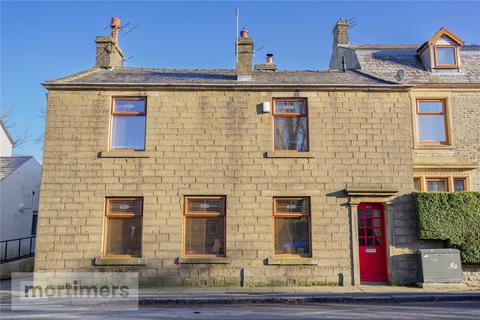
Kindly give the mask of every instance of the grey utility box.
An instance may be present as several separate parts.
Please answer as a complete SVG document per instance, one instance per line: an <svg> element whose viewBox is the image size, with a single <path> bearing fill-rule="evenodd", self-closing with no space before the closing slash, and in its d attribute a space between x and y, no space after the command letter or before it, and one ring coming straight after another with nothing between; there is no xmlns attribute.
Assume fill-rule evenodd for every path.
<svg viewBox="0 0 480 320"><path fill-rule="evenodd" d="M460 257L460 251L456 249L419 249L419 283L463 283L463 278L462 267Z"/></svg>

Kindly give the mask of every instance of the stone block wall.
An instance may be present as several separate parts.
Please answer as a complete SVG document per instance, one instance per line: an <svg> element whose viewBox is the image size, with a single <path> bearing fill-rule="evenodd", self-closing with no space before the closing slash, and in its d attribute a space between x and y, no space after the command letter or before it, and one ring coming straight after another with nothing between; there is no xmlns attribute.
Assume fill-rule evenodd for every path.
<svg viewBox="0 0 480 320"><path fill-rule="evenodd" d="M426 157L448 159L456 159L467 160L473 164L478 166L480 163L480 130L478 130L478 123L480 123L480 114L477 107L480 103L480 91L474 89L470 90L461 89L459 90L448 89L436 90L416 89L412 91L412 111L414 116L415 98L446 99L447 103L448 114L451 126L450 133L453 144L451 147L418 148L414 149L414 157ZM433 170L425 169L419 170L421 174L435 176L454 176L467 177L470 191L480 191L480 171L478 168L465 170L461 169L441 168ZM413 130L412 136L417 133Z"/></svg>
<svg viewBox="0 0 480 320"><path fill-rule="evenodd" d="M412 191L411 112L408 91L359 90L355 91L187 91L50 91L49 93L35 267L36 271L136 270L140 272L142 283L152 285L239 285L243 272L245 285L349 285L352 280L349 204L344 188L355 186L394 188L400 190L392 208L394 235L390 241L396 283L410 282L411 265L402 260L416 249L414 218L407 195ZM226 254L231 261L227 264L176 264L182 250L183 195L225 195L227 200L226 221ZM109 196L144 196L142 252L147 265L131 267L95 267L92 261L101 254L105 199ZM312 256L318 263L314 265L285 266L268 265L265 260L273 256L273 237L272 200L273 196L309 196L311 200ZM300 97L308 99L310 151L312 158L269 158L264 153L272 151L272 115L259 113L259 104L277 97ZM146 158L99 157L99 153L108 149L110 110L113 96L147 96Z"/></svg>
<svg viewBox="0 0 480 320"><path fill-rule="evenodd" d="M469 265L465 264L462 266L463 270L463 278L465 283L470 286L475 287L480 287L480 265Z"/></svg>

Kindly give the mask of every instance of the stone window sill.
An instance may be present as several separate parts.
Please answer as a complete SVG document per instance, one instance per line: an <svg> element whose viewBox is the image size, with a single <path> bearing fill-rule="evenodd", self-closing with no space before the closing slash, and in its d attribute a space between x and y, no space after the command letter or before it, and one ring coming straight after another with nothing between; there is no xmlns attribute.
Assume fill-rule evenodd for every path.
<svg viewBox="0 0 480 320"><path fill-rule="evenodd" d="M231 260L227 257L178 257L177 260L178 264L229 264Z"/></svg>
<svg viewBox="0 0 480 320"><path fill-rule="evenodd" d="M149 154L145 151L124 150L105 150L107 151L102 151L98 152L98 158L149 158Z"/></svg>
<svg viewBox="0 0 480 320"><path fill-rule="evenodd" d="M417 145L413 148L416 150L450 150L455 149L455 146L453 145Z"/></svg>
<svg viewBox="0 0 480 320"><path fill-rule="evenodd" d="M265 158L314 158L314 154L311 152L298 152L294 151L290 152L276 151L271 151L269 152L265 152L264 155Z"/></svg>
<svg viewBox="0 0 480 320"><path fill-rule="evenodd" d="M96 257L94 261L95 265L98 266L141 266L146 264L144 259L142 258L128 257Z"/></svg>
<svg viewBox="0 0 480 320"><path fill-rule="evenodd" d="M267 260L267 264L270 265L318 265L318 263L317 259L310 258L306 257L288 257L283 258L268 258Z"/></svg>

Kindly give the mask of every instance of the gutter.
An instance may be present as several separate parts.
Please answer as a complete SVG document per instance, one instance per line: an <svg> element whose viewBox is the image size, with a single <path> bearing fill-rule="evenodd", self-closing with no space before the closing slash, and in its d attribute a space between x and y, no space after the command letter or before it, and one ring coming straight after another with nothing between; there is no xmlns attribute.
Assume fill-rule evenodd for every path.
<svg viewBox="0 0 480 320"><path fill-rule="evenodd" d="M263 91L283 89L290 90L308 89L341 90L352 89L373 91L382 90L408 90L414 86L410 85L395 85L397 84L375 85L337 84L264 84L242 83L222 84L200 83L182 83L168 84L132 83L71 83L67 84L63 83L50 83L46 82L41 84L47 89L52 90L81 90L104 89L114 90L137 89L143 89L147 90L158 89L168 89L191 90L191 89L206 90L218 89L223 90L263 90Z"/></svg>
<svg viewBox="0 0 480 320"><path fill-rule="evenodd" d="M476 89L480 89L480 83L422 83L418 84L411 84L416 88L443 88L447 89L452 88L465 88Z"/></svg>

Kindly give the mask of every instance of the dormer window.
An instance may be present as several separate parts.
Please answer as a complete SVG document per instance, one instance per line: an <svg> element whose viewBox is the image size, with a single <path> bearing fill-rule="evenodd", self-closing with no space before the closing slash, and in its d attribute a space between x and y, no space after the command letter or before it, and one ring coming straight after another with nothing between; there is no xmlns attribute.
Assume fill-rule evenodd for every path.
<svg viewBox="0 0 480 320"><path fill-rule="evenodd" d="M435 67L442 68L454 68L458 66L457 60L457 56L456 47L454 46L442 46L438 45L434 47L435 57Z"/></svg>
<svg viewBox="0 0 480 320"><path fill-rule="evenodd" d="M427 71L435 72L435 69L459 69L461 65L460 53L461 47L464 43L461 39L446 29L442 27L438 32L420 46L417 51ZM450 72L449 70L444 72Z"/></svg>

